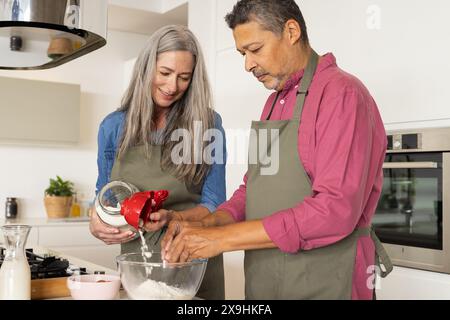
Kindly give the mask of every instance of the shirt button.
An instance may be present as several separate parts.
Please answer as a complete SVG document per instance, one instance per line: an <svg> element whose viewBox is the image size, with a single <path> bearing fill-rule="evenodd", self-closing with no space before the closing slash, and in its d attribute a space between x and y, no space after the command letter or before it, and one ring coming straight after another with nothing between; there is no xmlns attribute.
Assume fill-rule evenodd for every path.
<svg viewBox="0 0 450 320"><path fill-rule="evenodd" d="M282 104L282 106L285 102L285 100L283 98L281 101L280 99L280 104Z"/></svg>

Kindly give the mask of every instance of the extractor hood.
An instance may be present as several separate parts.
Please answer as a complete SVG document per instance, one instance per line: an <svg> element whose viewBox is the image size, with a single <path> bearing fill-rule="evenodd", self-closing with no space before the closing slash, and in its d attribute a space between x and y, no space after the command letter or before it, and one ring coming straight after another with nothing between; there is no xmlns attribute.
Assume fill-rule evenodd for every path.
<svg viewBox="0 0 450 320"><path fill-rule="evenodd" d="M0 69L18 70L45 69L55 67L84 55L101 47L106 44L107 23L107 0L0 0Z"/></svg>

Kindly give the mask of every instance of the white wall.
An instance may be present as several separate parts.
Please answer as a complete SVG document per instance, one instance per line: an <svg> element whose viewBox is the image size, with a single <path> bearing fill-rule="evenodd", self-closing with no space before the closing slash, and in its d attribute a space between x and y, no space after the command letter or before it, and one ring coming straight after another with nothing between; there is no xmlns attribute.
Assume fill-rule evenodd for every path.
<svg viewBox="0 0 450 320"><path fill-rule="evenodd" d="M97 148L97 132L99 124L103 117L118 107L123 90L124 62L137 55L147 39L146 36L109 30L107 46L54 69L30 71L0 71L0 76L79 84L81 88L80 140L78 144L64 147L56 146L0 145L0 214L4 214L3 203L7 197L19 197L19 215L23 217L45 217L46 213L43 205L43 194L49 183L49 179L57 174L65 179L69 179L75 183L75 188L90 197L94 197L95 185L97 174L96 158Z"/></svg>

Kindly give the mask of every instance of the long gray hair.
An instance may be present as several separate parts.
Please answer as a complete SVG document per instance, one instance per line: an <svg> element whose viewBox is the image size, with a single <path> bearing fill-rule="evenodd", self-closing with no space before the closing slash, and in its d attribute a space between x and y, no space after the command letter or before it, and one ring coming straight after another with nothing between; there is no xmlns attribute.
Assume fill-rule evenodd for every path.
<svg viewBox="0 0 450 320"><path fill-rule="evenodd" d="M178 25L170 25L161 28L152 35L148 43L137 59L129 86L122 100L121 107L117 110L126 112L126 119L118 152L119 159L125 154L128 148L139 145L144 145L146 157L151 158L151 142L150 135L151 131L156 129L154 120L155 114L155 106L151 93L152 82L156 71L156 62L159 54L172 51L187 51L193 54L194 60L194 68L190 84L183 96L172 105L166 119L166 126L163 137L161 164L162 169L168 171L180 180L192 185L200 185L209 171L209 165L203 160L200 165L195 160L192 152L192 159L187 163L175 164L171 158L171 152L174 146L180 142L171 140L171 134L176 129L184 129L189 131L191 137L190 146L193 151L195 142L199 143L198 131L194 133L194 121L200 121L202 132L200 132L200 140L206 130L214 127L214 118L210 88L203 55L198 41L194 35L187 27ZM204 148L207 143L202 142Z"/></svg>

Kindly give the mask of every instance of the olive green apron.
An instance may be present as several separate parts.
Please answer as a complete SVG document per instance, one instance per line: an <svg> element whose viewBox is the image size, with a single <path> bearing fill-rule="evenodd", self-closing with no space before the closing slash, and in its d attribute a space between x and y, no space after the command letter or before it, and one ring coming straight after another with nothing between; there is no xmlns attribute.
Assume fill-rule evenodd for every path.
<svg viewBox="0 0 450 320"><path fill-rule="evenodd" d="M110 181L116 180L123 181L133 184L141 191L150 190L169 190L169 197L164 203L163 208L169 210L183 210L192 208L198 205L201 197L200 190L192 190L172 175L163 171L160 164L161 158L161 146L157 145L152 145L152 157L148 160L144 153L144 146L138 146L129 149L122 159L116 158L112 169ZM223 256L221 255L208 260L207 268L205 274L202 284L196 296L205 299L214 299L221 300L225 299L224 288ZM150 250L160 251L161 231L155 232L146 232L144 236L145 237ZM121 244L121 253L140 252L141 244L139 236L137 239Z"/></svg>
<svg viewBox="0 0 450 320"><path fill-rule="evenodd" d="M384 264L386 271L381 274L384 278L392 269L392 265L378 238L370 228L358 228L346 238L332 245L312 250L307 250L294 254L287 254L278 249L249 250L245 252L244 266L245 270L245 287L247 299L351 299L353 271L355 262L358 237L370 235L374 241L376 249L376 262ZM318 63L318 54L312 52L298 91L298 96L292 119L269 121L272 112L278 97L275 100L270 113L266 121L253 121L249 150L248 178L246 196L246 220L261 219L277 211L295 206L305 198L312 194L311 182L304 169L298 153L298 133L301 116L306 96ZM269 167L275 164L269 157L278 159L278 171L274 174L267 174ZM275 144L279 144L279 157L275 154L271 154L270 150L277 150ZM251 161L253 153L258 155L257 161Z"/></svg>

